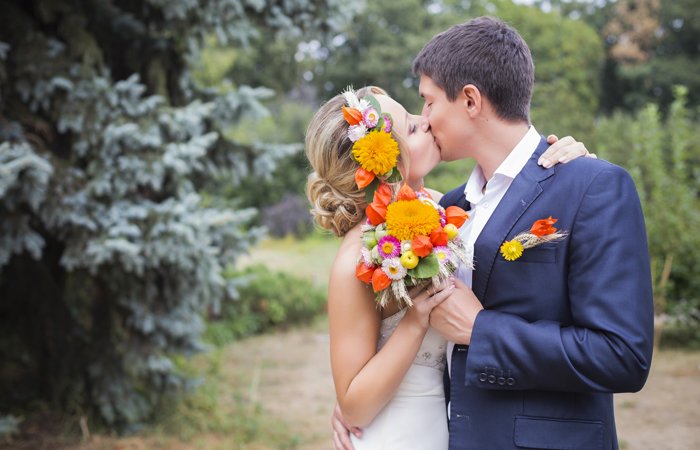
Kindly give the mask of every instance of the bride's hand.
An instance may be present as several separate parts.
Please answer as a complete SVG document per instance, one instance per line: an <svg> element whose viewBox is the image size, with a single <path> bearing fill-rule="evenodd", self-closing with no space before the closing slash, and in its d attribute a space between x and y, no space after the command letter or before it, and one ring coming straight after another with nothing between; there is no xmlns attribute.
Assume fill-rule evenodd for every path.
<svg viewBox="0 0 700 450"><path fill-rule="evenodd" d="M572 136L566 136L560 140L556 135L548 135L547 142L552 145L543 153L538 161L539 164L546 168L548 168L560 163L565 163L582 156L597 158L596 154L589 153L585 146L582 142L576 141Z"/></svg>
<svg viewBox="0 0 700 450"><path fill-rule="evenodd" d="M454 280L452 278L438 286L428 285L428 288L413 288L409 293L413 301L413 306L409 307L403 320L411 320L416 322L422 329L427 329L430 324L430 314L433 309L445 300L451 295L455 288Z"/></svg>

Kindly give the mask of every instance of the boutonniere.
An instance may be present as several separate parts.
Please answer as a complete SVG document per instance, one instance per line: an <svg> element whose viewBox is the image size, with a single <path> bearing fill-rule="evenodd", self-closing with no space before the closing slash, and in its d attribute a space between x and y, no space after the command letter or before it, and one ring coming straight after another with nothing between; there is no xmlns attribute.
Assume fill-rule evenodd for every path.
<svg viewBox="0 0 700 450"><path fill-rule="evenodd" d="M522 232L517 235L512 239L503 243L500 248L500 252L507 261L513 261L521 257L524 250L533 248L543 243L556 241L564 238L568 233L564 231L559 231L553 226L558 220L550 216L546 219L542 219L535 221L530 230Z"/></svg>

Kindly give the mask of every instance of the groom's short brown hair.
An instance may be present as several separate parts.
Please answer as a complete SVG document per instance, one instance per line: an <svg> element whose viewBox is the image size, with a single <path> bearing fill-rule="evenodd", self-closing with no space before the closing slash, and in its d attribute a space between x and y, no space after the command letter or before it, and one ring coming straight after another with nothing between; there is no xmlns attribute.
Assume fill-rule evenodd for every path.
<svg viewBox="0 0 700 450"><path fill-rule="evenodd" d="M462 24L456 25L433 37L424 47L413 62L413 71L417 76L425 75L431 78L435 84L445 91L448 99L453 102L466 84L474 84L494 107L497 114L503 119L517 121L529 121L529 110L534 80L534 66L529 48L517 31L498 19L490 17L479 17Z"/></svg>

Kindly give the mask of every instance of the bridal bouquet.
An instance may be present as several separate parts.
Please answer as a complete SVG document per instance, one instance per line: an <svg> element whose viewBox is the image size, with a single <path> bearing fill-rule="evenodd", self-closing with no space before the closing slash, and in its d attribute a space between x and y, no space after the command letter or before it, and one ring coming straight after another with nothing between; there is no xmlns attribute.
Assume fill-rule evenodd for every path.
<svg viewBox="0 0 700 450"><path fill-rule="evenodd" d="M403 185L392 202L392 187L383 182L374 193L373 201L366 209L368 219L362 230L363 245L361 258L356 268L357 278L373 287L378 304L383 308L392 297L402 305L413 306L408 291L409 287L431 283L436 286L443 282L462 264L471 267L472 262L458 234L458 229L468 218L467 213L459 207L451 206L445 209L438 204L423 190L415 191L407 185Z"/></svg>
<svg viewBox="0 0 700 450"><path fill-rule="evenodd" d="M368 95L361 99L350 87L343 94L346 105L342 107L342 115L348 125L347 136L353 143L351 155L358 164L355 174L355 180L359 190L364 190L368 205L366 209L367 222L362 229L363 248L361 257L356 269L357 278L373 287L378 304L383 308L392 297L402 305L413 305L407 287L432 283L436 286L442 283L462 264L471 266L471 261L458 235L458 229L468 218L467 212L458 207L452 206L445 209L432 200L431 196L422 189L416 192L407 185L402 186L394 199L393 186L401 180L401 175L397 167L397 159L400 153L399 145L392 135L393 118L390 114L382 112L380 103L374 96Z"/></svg>

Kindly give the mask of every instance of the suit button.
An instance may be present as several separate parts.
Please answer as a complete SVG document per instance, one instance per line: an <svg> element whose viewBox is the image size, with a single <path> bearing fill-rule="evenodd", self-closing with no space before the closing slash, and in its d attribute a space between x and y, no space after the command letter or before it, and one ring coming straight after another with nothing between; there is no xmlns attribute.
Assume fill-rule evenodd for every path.
<svg viewBox="0 0 700 450"><path fill-rule="evenodd" d="M500 386L504 385L506 381L504 377L498 377L497 382Z"/></svg>
<svg viewBox="0 0 700 450"><path fill-rule="evenodd" d="M496 379L495 375L489 375L488 377L488 381L490 384L494 384L496 380Z"/></svg>
<svg viewBox="0 0 700 450"><path fill-rule="evenodd" d="M507 378L506 382L508 386L511 386L515 384L515 379L510 377L508 378Z"/></svg>
<svg viewBox="0 0 700 450"><path fill-rule="evenodd" d="M485 373L481 373L479 376L479 381L484 382L487 380L487 374Z"/></svg>

